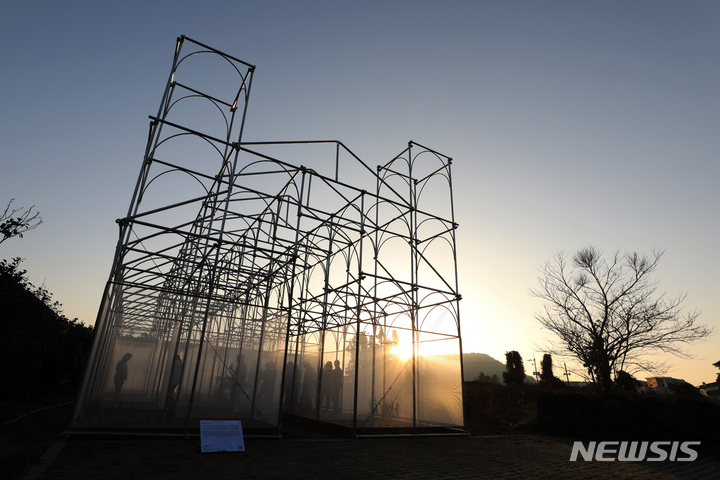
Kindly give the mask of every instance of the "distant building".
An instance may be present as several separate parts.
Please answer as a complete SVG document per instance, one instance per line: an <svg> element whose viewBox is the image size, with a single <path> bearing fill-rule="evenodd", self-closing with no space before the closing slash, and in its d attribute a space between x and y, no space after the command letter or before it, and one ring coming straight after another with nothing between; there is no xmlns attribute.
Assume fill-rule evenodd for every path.
<svg viewBox="0 0 720 480"><path fill-rule="evenodd" d="M638 390L646 393L669 394L671 393L670 386L674 384L678 384L685 383L685 379L678 379L670 377L651 377L646 379L647 387L639 387Z"/></svg>
<svg viewBox="0 0 720 480"><path fill-rule="evenodd" d="M565 385L569 387L585 387L593 384L591 383L593 382L581 381L564 381Z"/></svg>
<svg viewBox="0 0 720 480"><path fill-rule="evenodd" d="M652 377L650 378L646 378L647 383L648 387L655 388L663 387L668 389L672 384L685 383L685 379L678 379L670 377Z"/></svg>
<svg viewBox="0 0 720 480"><path fill-rule="evenodd" d="M700 386L698 388L703 395L710 397L718 397L718 383L714 382L706 385L703 381L703 384Z"/></svg>

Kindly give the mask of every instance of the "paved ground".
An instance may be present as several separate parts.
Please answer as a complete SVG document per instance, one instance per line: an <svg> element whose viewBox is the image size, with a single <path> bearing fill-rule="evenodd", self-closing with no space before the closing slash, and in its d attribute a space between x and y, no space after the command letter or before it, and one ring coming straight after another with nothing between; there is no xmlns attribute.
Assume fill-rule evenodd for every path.
<svg viewBox="0 0 720 480"><path fill-rule="evenodd" d="M200 453L199 439L186 441L99 441L73 440L58 443L45 455L45 463L38 465L28 478L57 479L106 479L123 478L184 479L196 478L229 479L340 479L345 480L387 478L436 479L516 479L637 478L660 479L720 478L720 461L701 457L694 462L625 463L621 462L569 462L571 445L559 439L534 435L514 435L493 437L427 437L419 438L279 440L246 438L246 451L239 453Z"/></svg>

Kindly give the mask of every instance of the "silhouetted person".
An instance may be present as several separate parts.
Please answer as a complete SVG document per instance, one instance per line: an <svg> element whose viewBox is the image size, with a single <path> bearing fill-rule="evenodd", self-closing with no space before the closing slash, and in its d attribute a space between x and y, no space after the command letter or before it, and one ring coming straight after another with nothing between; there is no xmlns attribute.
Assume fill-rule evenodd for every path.
<svg viewBox="0 0 720 480"><path fill-rule="evenodd" d="M241 354L238 354L236 358L236 374L234 383L230 393L231 399L231 404L234 409L235 405L235 400L238 388L245 390L245 383L247 367L245 363Z"/></svg>
<svg viewBox="0 0 720 480"><path fill-rule="evenodd" d="M317 377L316 372L309 362L304 362L304 369L302 388L300 402L300 409L304 411L310 410L313 406L314 400L316 393Z"/></svg>
<svg viewBox="0 0 720 480"><path fill-rule="evenodd" d="M247 366L242 356L238 354L238 369L237 380L240 385L244 387L245 386L247 371Z"/></svg>
<svg viewBox="0 0 720 480"><path fill-rule="evenodd" d="M333 375L333 366L331 361L327 361L322 370L322 384L321 389L322 393L320 406L324 406L325 410L329 410L331 401L331 378Z"/></svg>
<svg viewBox="0 0 720 480"><path fill-rule="evenodd" d="M267 362L265 369L262 373L261 376L262 383L260 387L258 399L259 401L268 403L272 402L273 398L276 376L276 371L272 362Z"/></svg>
<svg viewBox="0 0 720 480"><path fill-rule="evenodd" d="M127 380L128 374L128 368L127 363L131 358L133 354L126 353L122 358L116 365L116 373L114 377L115 391L114 395L113 400L116 404L119 402L121 390L125 381Z"/></svg>
<svg viewBox="0 0 720 480"><path fill-rule="evenodd" d="M293 381L295 381L295 366L293 361L289 361L286 365L284 380L283 401L284 405L287 400L292 398Z"/></svg>
<svg viewBox="0 0 720 480"><path fill-rule="evenodd" d="M175 390L180 383L182 375L183 367L183 363L180 355L176 355L173 364L171 372L171 376L168 391L168 403L174 406L177 400L174 394ZM179 397L179 391L178 394Z"/></svg>
<svg viewBox="0 0 720 480"><path fill-rule="evenodd" d="M342 368L340 368L340 361L336 359L334 363L335 367L330 378L330 388L331 396L333 407L333 411L338 412L340 411L340 399L342 387L344 373Z"/></svg>

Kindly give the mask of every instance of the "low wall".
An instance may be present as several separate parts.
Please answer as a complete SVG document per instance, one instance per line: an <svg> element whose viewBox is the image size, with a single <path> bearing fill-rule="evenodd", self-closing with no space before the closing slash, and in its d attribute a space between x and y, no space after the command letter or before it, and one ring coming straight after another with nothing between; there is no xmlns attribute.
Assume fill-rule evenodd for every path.
<svg viewBox="0 0 720 480"><path fill-rule="evenodd" d="M720 405L703 399L677 399L673 401L659 396L640 397L610 396L570 394L541 393L537 398L538 426L544 433L570 437L576 440L636 440L701 441L703 446L699 449L720 456Z"/></svg>

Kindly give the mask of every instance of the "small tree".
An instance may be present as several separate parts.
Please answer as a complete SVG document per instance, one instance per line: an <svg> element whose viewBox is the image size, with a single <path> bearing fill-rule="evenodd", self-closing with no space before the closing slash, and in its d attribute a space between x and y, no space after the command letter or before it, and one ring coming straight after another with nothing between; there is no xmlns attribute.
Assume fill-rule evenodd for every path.
<svg viewBox="0 0 720 480"><path fill-rule="evenodd" d="M663 252L656 252L650 257L633 253L622 255L617 251L609 261L604 260L600 251L593 247L587 247L580 250L569 260L564 253L559 253L541 269L540 288L531 291L535 296L545 301L544 310L536 314L536 320L558 337L553 347L556 352L575 357L585 367L601 393L611 393L613 373L632 365L647 371L653 371L658 367L646 361L646 356L659 353L670 354L685 358L692 358L681 346L704 339L713 332L707 326L696 323L700 313L696 310L682 316L680 307L685 298L685 294L669 300L662 294L656 295L658 284L648 278L656 269Z"/></svg>
<svg viewBox="0 0 720 480"><path fill-rule="evenodd" d="M506 371L501 374L506 385L523 385L525 378L525 372L524 365L521 355L516 351L511 351L505 353L506 359Z"/></svg>
<svg viewBox="0 0 720 480"><path fill-rule="evenodd" d="M639 384L638 380L634 378L631 374L623 370L617 372L615 380L615 385L620 389L629 392L637 392L637 388Z"/></svg>
<svg viewBox="0 0 720 480"><path fill-rule="evenodd" d="M15 199L11 199L4 210L0 217L0 242L1 243L10 238L17 236L22 238L24 233L34 229L42 223L42 219L39 215L38 211L33 212L34 205L25 211L24 207L17 209L11 209L11 205Z"/></svg>
<svg viewBox="0 0 720 480"><path fill-rule="evenodd" d="M559 378L554 375L553 371L552 358L551 354L544 354L541 364L541 368L540 383L545 386L548 386L554 388L559 388L564 387L564 383Z"/></svg>
<svg viewBox="0 0 720 480"><path fill-rule="evenodd" d="M541 370L540 381L544 383L550 384L554 376L553 372L552 361L552 356L549 354L544 354L541 364Z"/></svg>
<svg viewBox="0 0 720 480"><path fill-rule="evenodd" d="M366 353L370 347L370 338L364 333L360 332L356 337L355 334L346 345L345 349L349 357L347 365L345 369L345 376L351 376L355 375L355 369L357 365L356 346L360 353L360 357L367 358ZM359 346L357 346L358 342L359 338Z"/></svg>
<svg viewBox="0 0 720 480"><path fill-rule="evenodd" d="M671 392L679 396L688 398L698 398L702 395L699 389L690 384L685 382L670 384L669 388Z"/></svg>
<svg viewBox="0 0 720 480"><path fill-rule="evenodd" d="M475 380L476 381L486 383L500 384L500 380L498 376L495 374L492 375L492 377L487 375L483 372L481 370Z"/></svg>

